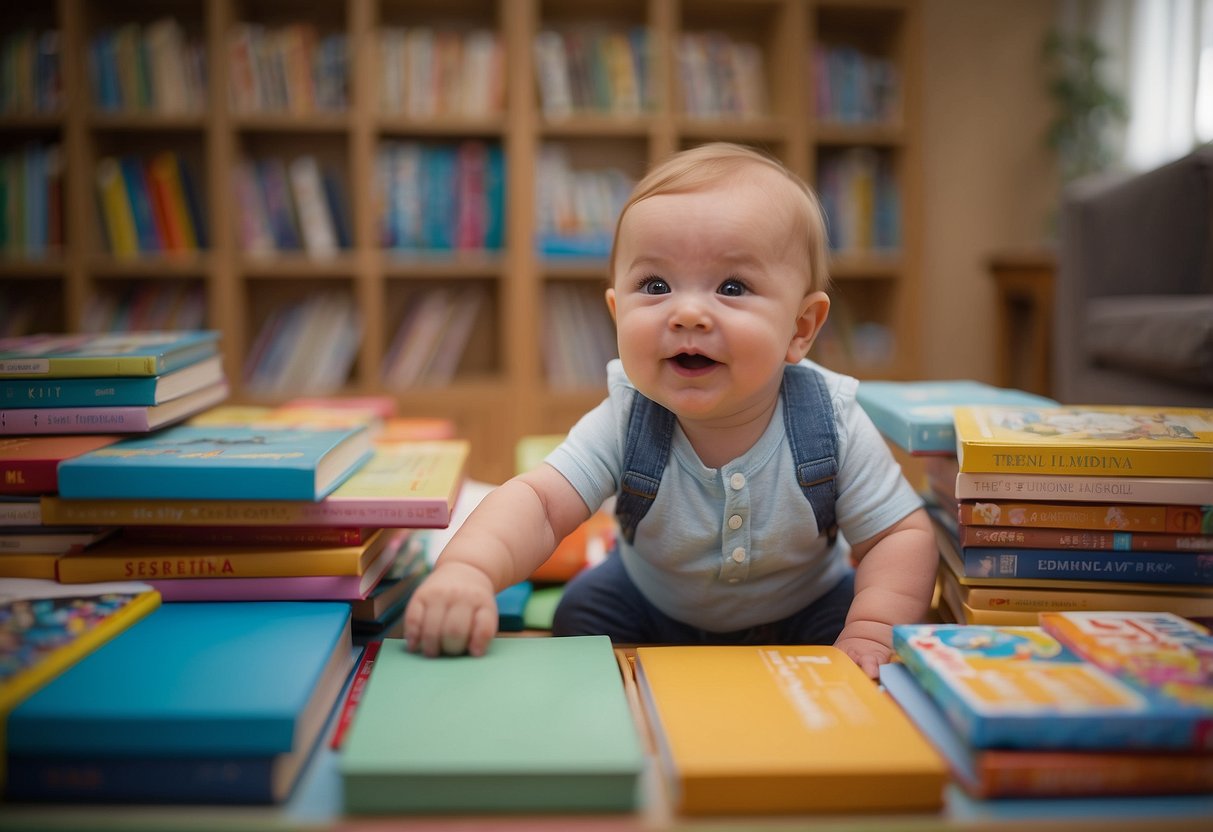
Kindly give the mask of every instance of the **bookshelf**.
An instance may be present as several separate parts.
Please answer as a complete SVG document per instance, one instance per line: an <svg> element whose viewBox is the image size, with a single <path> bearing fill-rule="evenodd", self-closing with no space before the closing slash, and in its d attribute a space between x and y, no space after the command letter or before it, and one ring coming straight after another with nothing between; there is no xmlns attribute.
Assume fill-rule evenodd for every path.
<svg viewBox="0 0 1213 832"><path fill-rule="evenodd" d="M554 309L585 317L571 332L603 333L601 294L606 285L602 217L617 204L601 194L639 178L651 163L678 149L720 138L769 149L821 190L835 236L833 314L813 356L833 367L864 377L915 377L921 235L918 130L919 6L917 0L346 0L330 3L271 0L57 0L6 16L0 35L12 72L0 90L0 183L6 187L0 266L0 332L57 331L112 325L115 317L219 329L236 401L273 403L287 392L244 381L262 330L316 295L340 298L356 331L349 364L330 385L332 393L394 392L404 414L451 416L474 445L472 475L495 481L512 474L513 444L521 434L562 431L603 396L602 377L575 360L553 362L554 340L544 334ZM192 189L198 240L191 246L138 239L134 254L117 255L99 194L99 171L132 158L154 188L151 159L171 157ZM478 299L465 349L447 378L389 386L394 344L411 307L438 288ZM318 171L308 186L329 209L329 243L314 250L302 210L280 209L301 158ZM537 243L557 197L587 209L563 227L572 238ZM457 157L454 188L409 178L409 154L419 155L427 172ZM32 231L14 219L14 200L31 198L26 191L43 191L42 226ZM567 100L554 93L551 55L536 48L541 40L564 49ZM569 190L556 197L544 189L553 152L571 172ZM455 218L408 236L419 204L423 213ZM338 335L314 322L300 342L323 346ZM294 216L296 239L283 239L273 221ZM22 154L41 147L32 169ZM464 168L464 151L481 161Z"/></svg>

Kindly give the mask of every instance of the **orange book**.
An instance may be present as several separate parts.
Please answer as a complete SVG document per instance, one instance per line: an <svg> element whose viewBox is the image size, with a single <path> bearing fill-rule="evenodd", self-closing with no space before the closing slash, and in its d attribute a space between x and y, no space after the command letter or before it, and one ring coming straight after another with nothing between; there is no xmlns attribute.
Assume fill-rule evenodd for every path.
<svg viewBox="0 0 1213 832"><path fill-rule="evenodd" d="M149 179L154 191L158 191L164 203L167 239L180 245L170 244L170 249L192 251L197 250L198 246L196 232L191 222L183 185L180 174L178 157L174 153L165 151L153 157L148 168Z"/></svg>
<svg viewBox="0 0 1213 832"><path fill-rule="evenodd" d="M641 647L636 650L637 679L675 809L687 815L937 810L941 807L947 775L946 764L905 715L844 653L830 646L692 646L688 647Z"/></svg>

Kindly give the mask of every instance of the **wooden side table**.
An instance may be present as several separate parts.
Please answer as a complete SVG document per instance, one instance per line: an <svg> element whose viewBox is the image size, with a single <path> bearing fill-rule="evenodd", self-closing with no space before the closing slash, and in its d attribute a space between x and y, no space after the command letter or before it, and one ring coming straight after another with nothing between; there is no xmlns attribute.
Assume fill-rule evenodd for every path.
<svg viewBox="0 0 1213 832"><path fill-rule="evenodd" d="M1053 288L1056 260L1055 253L1046 249L998 253L989 259L989 269L997 288L997 322L996 341L998 382L1000 386L1015 388L1051 397L1051 349L1054 297Z"/></svg>

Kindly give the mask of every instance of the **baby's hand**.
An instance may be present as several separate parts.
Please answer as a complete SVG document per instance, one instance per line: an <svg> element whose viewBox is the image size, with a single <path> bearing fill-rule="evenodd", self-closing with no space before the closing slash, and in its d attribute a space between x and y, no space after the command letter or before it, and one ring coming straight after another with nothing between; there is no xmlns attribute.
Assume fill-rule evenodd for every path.
<svg viewBox="0 0 1213 832"><path fill-rule="evenodd" d="M498 613L492 582L484 572L465 563L452 562L445 565L439 564L414 592L404 616L404 633L410 652L421 652L429 658L440 654L459 655L466 652L474 656L483 655L497 629Z"/></svg>
<svg viewBox="0 0 1213 832"><path fill-rule="evenodd" d="M833 645L845 653L872 679L877 679L879 674L879 665L888 662L892 654L891 649L882 643L868 638L849 636L844 632Z"/></svg>

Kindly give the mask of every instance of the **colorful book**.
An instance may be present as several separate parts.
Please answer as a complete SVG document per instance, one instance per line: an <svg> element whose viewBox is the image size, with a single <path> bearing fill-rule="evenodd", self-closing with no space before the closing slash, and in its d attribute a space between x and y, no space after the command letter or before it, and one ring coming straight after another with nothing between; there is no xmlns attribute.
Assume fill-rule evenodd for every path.
<svg viewBox="0 0 1213 832"><path fill-rule="evenodd" d="M105 432L110 433L147 433L179 422L225 400L230 392L226 380L159 405L122 407L114 406L43 408L0 410L0 434L60 434Z"/></svg>
<svg viewBox="0 0 1213 832"><path fill-rule="evenodd" d="M1068 649L1040 627L1000 627L988 625L926 624L894 626L894 651L969 746L977 748L1208 750L1213 731L1213 705L1175 698L1163 688L1132 684L1108 673Z"/></svg>
<svg viewBox="0 0 1213 832"><path fill-rule="evenodd" d="M391 534L380 531L364 544L346 547L306 548L290 546L184 545L167 546L154 543L130 541L120 537L97 544L86 551L72 551L58 561L58 580L63 583L85 583L103 580L147 580L268 578L323 576L363 576L391 541Z"/></svg>
<svg viewBox="0 0 1213 832"><path fill-rule="evenodd" d="M141 406L158 405L223 381L224 375L221 358L214 356L160 376L143 377L67 378L34 381L20 380L0 380L0 409L117 406Z"/></svg>
<svg viewBox="0 0 1213 832"><path fill-rule="evenodd" d="M385 639L345 740L340 765L347 814L486 812L630 812L636 807L644 757L609 639L604 636L559 638L495 638L485 656L430 659L406 651L402 640Z"/></svg>
<svg viewBox="0 0 1213 832"><path fill-rule="evenodd" d="M58 465L62 461L117 442L121 437L114 435L98 435L59 436L30 436L0 437L0 494L13 495L38 495L55 493L58 489Z"/></svg>
<svg viewBox="0 0 1213 832"><path fill-rule="evenodd" d="M375 445L372 457L322 501L246 499L160 499L134 500L42 498L43 522L49 525L93 523L79 518L106 518L105 525L154 525L173 524L235 526L296 525L305 526L343 526L356 525L393 528L444 528L450 521L462 483L470 445L462 440Z"/></svg>
<svg viewBox="0 0 1213 832"><path fill-rule="evenodd" d="M9 780L13 798L126 802L248 802L254 792L264 802L282 800L289 791L335 703L354 662L347 604L277 602L267 603L168 604L81 661L14 710L9 719L9 759L12 770L47 771L71 771L73 765L99 773L97 778L67 778L55 784ZM240 775L257 781L217 779L198 783L201 772L222 772L229 761ZM135 776L135 761L143 761L142 773L155 775L145 779ZM165 761L163 777L151 761Z"/></svg>
<svg viewBox="0 0 1213 832"><path fill-rule="evenodd" d="M957 531L960 545L966 547L1010 547L1117 551L1213 552L1213 534L1179 535L1078 529L959 525Z"/></svg>
<svg viewBox="0 0 1213 832"><path fill-rule="evenodd" d="M959 406L954 413L959 465L961 472L1057 474L1114 477L1213 477L1213 409L1130 406L1083 406L1033 407Z"/></svg>
<svg viewBox="0 0 1213 832"><path fill-rule="evenodd" d="M901 810L937 810L942 804L946 773L945 764L908 719L844 653L829 646L696 646L688 647L641 647L636 650L636 680L657 745L660 766L677 811L688 815Z"/></svg>
<svg viewBox="0 0 1213 832"><path fill-rule="evenodd" d="M156 376L171 372L217 353L219 333L215 331L186 331L182 332L140 332L57 335L43 334L0 339L0 378L17 378L22 379L127 376Z"/></svg>
<svg viewBox="0 0 1213 832"><path fill-rule="evenodd" d="M371 443L365 428L314 430L231 428L206 428L182 425L144 437L131 438L63 462L59 469L59 492L65 498L114 499L251 500L255 499L320 500L361 466L370 455Z"/></svg>
<svg viewBox="0 0 1213 832"><path fill-rule="evenodd" d="M955 780L972 796L983 799L997 798L1107 796L1182 794L1206 794L1213 791L1213 754L1202 752L1057 751L997 749L976 749L968 745L904 665L893 661L880 667L880 680L885 689L947 761Z"/></svg>
<svg viewBox="0 0 1213 832"><path fill-rule="evenodd" d="M997 387L970 380L950 380L946 381L862 381L856 395L857 401L884 437L911 454L956 454L956 436L953 420L953 410L960 405L1022 405L1048 407L1057 406L1057 401L1015 389Z"/></svg>
<svg viewBox="0 0 1213 832"><path fill-rule="evenodd" d="M1186 536L1213 535L1213 505L1146 505L994 500L961 501L958 505L959 523L974 526L1008 526L1061 529L1106 530L1120 532L1162 533ZM1189 549L1201 548L1194 543Z"/></svg>

